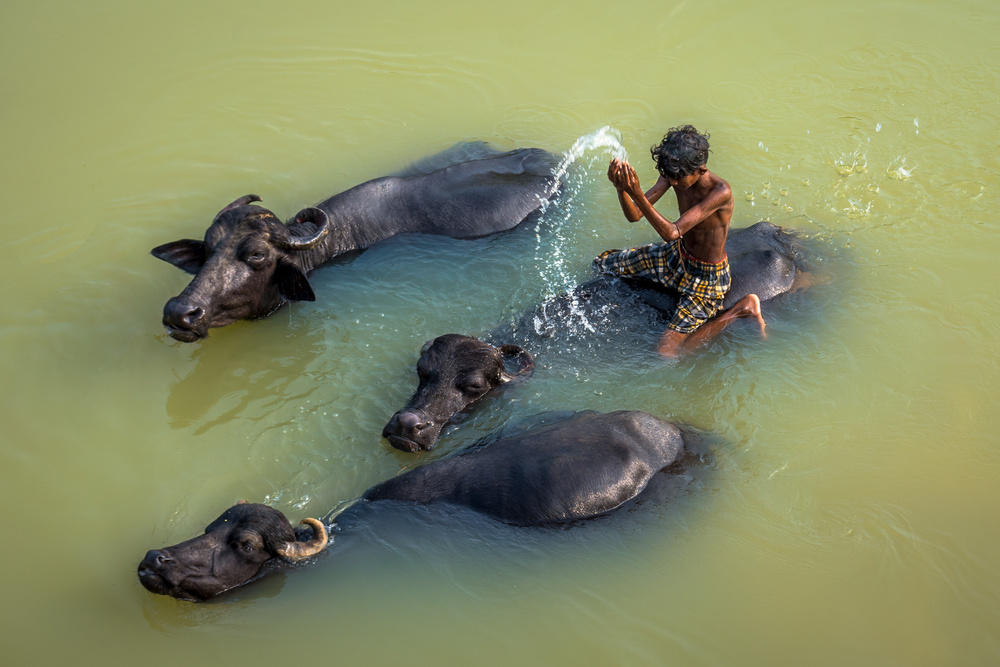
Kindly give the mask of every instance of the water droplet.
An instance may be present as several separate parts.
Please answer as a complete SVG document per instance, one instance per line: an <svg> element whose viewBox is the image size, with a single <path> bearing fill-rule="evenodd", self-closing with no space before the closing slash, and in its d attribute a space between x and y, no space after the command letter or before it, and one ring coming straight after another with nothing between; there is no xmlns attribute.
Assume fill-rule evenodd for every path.
<svg viewBox="0 0 1000 667"><path fill-rule="evenodd" d="M876 132L880 132L881 128L882 128L881 123L877 123L876 126Z"/></svg>
<svg viewBox="0 0 1000 667"><path fill-rule="evenodd" d="M783 188L779 191L782 196L787 196L788 192L787 188Z"/></svg>

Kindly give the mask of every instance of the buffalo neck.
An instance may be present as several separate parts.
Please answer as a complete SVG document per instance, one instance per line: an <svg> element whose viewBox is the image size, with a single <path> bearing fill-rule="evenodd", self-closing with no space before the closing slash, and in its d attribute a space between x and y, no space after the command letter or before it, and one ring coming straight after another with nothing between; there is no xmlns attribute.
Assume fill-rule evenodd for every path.
<svg viewBox="0 0 1000 667"><path fill-rule="evenodd" d="M402 208L398 192L401 179L393 177L385 177L366 182L321 202L316 206L326 212L330 221L330 230L322 242L314 249L297 253L295 257L300 268L307 272L338 256L349 252L363 250L396 234L421 231L417 226L415 217L407 214ZM290 231L296 235L312 235L318 226L311 222L289 224Z"/></svg>

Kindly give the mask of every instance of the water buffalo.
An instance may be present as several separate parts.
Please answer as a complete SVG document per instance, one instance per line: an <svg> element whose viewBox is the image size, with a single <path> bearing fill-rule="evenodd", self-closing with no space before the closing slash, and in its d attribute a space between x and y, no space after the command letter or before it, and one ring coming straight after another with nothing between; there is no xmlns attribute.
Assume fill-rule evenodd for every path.
<svg viewBox="0 0 1000 667"><path fill-rule="evenodd" d="M645 349L654 347L649 339L662 333L677 304L677 294L651 281L601 275L539 304L509 324L498 327L486 336L486 340L504 340L532 349L536 356L567 349L576 357L587 348L599 348L605 352L629 351L638 345ZM751 226L730 231L726 246L732 274L732 284L724 302L727 309L750 293L755 293L765 305L783 295L809 284L808 274L803 267L804 253L796 234L763 220Z"/></svg>
<svg viewBox="0 0 1000 667"><path fill-rule="evenodd" d="M163 311L163 324L173 338L188 343L207 337L209 328L225 326L238 320L265 317L286 302L316 300L306 277L309 272L338 255L361 250L400 233L421 233L463 238L480 237L514 228L538 210L557 192L559 184L554 172L561 158L540 149L522 149L501 153L481 144L472 144L423 162L438 168L418 168L402 175L373 179L298 213L287 226L272 212L253 203L261 201L257 195L246 195L225 206L216 216L201 241L187 239L161 245L151 251L153 255L196 276L179 295L167 301ZM446 158L460 156L463 160L449 164Z"/></svg>
<svg viewBox="0 0 1000 667"><path fill-rule="evenodd" d="M601 276L534 307L509 326L502 326L486 335L488 340L513 340L521 345L506 343L498 349L477 338L455 334L444 335L426 344L418 362L419 387L406 406L395 414L381 433L395 448L413 452L432 448L444 424L491 388L508 378L499 359L501 351L517 352L523 359L532 359L525 347L542 351L549 365L556 365L553 359L565 353L578 363L586 351L571 343L585 339L589 347L613 353L644 345L644 340L661 333L676 305L677 295L649 281ZM801 276L799 265L800 249L791 234L765 221L731 233L727 245L734 281L725 302L727 308L753 291L766 303L791 290ZM524 362L518 377L526 377Z"/></svg>
<svg viewBox="0 0 1000 667"><path fill-rule="evenodd" d="M476 338L457 334L447 334L427 342L422 349L417 363L418 387L404 408L396 412L383 429L382 436L394 447L404 451L413 452L432 449L445 424L458 413L490 391L507 382L528 377L534 368L533 358L527 350L515 345L503 345L495 347ZM512 373L507 371L504 364L505 358L518 360L518 369Z"/></svg>
<svg viewBox="0 0 1000 667"><path fill-rule="evenodd" d="M605 414L586 410L549 421L537 420L535 425L493 442L400 474L367 490L361 498L360 506L387 500L424 504L438 503L464 507L510 525L525 526L569 522L605 514L638 496L647 486L654 474L672 464L682 452L685 440L677 427L650 415L629 410ZM309 518L313 536L298 540L283 513L263 505L242 504L231 507L207 527L205 534L175 546L149 551L138 567L138 579L149 591L187 600L202 600L255 579L269 560L298 559L318 553L328 542L323 523ZM344 513L337 522L346 521Z"/></svg>

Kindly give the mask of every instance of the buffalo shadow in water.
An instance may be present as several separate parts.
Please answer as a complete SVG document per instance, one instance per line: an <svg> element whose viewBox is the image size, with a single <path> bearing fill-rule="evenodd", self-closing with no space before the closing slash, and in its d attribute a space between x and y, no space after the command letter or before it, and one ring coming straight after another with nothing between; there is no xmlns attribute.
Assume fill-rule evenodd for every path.
<svg viewBox="0 0 1000 667"><path fill-rule="evenodd" d="M245 415L252 404L259 404L262 411L270 412L289 402L301 404L308 400L315 388L315 383L305 384L298 381L308 377L309 367L324 355L323 330L308 328L283 337L280 355L275 353L275 346L260 336L242 340L252 333L239 328L227 333L231 344L216 346L184 347L191 351L189 368L170 387L165 407L172 427L178 429L193 427L195 435L202 434L237 417Z"/></svg>

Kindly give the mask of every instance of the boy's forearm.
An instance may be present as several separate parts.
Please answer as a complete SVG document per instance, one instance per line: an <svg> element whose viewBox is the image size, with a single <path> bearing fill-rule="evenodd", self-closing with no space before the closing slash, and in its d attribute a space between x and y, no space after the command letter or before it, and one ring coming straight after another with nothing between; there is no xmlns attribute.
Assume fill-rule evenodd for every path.
<svg viewBox="0 0 1000 667"><path fill-rule="evenodd" d="M666 219L661 216L659 220L650 220L647 216L647 219L655 231L666 241L673 241L681 237L681 235L675 224Z"/></svg>
<svg viewBox="0 0 1000 667"><path fill-rule="evenodd" d="M675 224L664 217L655 209L644 195L639 200L635 201L635 205L653 228L665 241L673 241L680 237L680 233Z"/></svg>
<svg viewBox="0 0 1000 667"><path fill-rule="evenodd" d="M624 215L629 222L635 222L642 218L642 213L637 207L629 195L622 190L618 188L617 193L620 205Z"/></svg>

